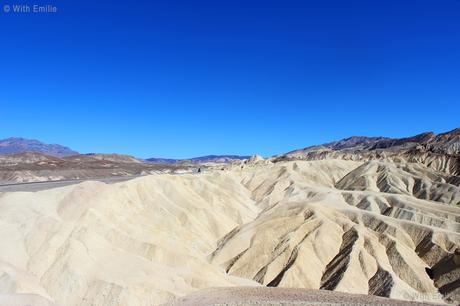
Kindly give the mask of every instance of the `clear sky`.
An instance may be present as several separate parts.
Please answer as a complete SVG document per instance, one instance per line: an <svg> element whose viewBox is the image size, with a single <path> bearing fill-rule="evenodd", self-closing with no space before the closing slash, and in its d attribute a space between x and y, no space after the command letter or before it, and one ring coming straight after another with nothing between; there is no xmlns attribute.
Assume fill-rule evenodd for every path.
<svg viewBox="0 0 460 306"><path fill-rule="evenodd" d="M200 0L124 1L55 1L58 13L43 14L3 12L3 4L42 3L11 0L3 0L0 15L0 138L18 136L66 145L81 152L117 152L143 157L163 157L184 158L209 154L260 154L266 156L354 135L401 137L426 131L443 132L460 126L460 0L359 0L273 1Z"/></svg>

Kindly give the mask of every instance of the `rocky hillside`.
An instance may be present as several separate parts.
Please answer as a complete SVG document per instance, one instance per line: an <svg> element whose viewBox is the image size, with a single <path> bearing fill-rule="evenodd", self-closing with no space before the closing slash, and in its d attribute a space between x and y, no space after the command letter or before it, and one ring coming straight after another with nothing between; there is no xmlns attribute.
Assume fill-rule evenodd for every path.
<svg viewBox="0 0 460 306"><path fill-rule="evenodd" d="M331 159L354 160L358 161L381 160L396 162L420 163L438 171L444 172L448 175L452 175L456 176L460 175L460 127L449 132L436 135L433 133L425 133L411 137L396 139L384 138L352 137L342 140L322 145L304 148L305 149L297 150L272 158L275 162L279 161L294 160L310 160Z"/></svg>
<svg viewBox="0 0 460 306"><path fill-rule="evenodd" d="M336 151L344 150L349 151L374 151L383 150L400 151L406 149L422 148L426 151L443 154L460 154L460 127L451 131L437 135L432 132L423 133L415 136L397 139L382 137L373 137L355 136L341 140L321 145L309 147L287 153L287 155L294 155L298 156L304 153L324 149L328 149Z"/></svg>
<svg viewBox="0 0 460 306"><path fill-rule="evenodd" d="M119 176L135 176L144 175L161 172L163 173L192 172L197 170L196 166L161 164L152 164L144 162L131 156L118 154L86 154L74 155L63 157L57 157L31 152L16 154L0 155L0 184L31 182L82 179L105 178Z"/></svg>

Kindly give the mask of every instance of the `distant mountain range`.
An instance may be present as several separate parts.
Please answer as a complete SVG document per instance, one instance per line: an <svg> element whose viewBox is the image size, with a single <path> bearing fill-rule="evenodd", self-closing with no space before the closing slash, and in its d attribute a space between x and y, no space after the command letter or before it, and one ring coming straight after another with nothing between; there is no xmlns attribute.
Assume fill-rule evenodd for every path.
<svg viewBox="0 0 460 306"><path fill-rule="evenodd" d="M259 163L275 163L297 160L350 160L363 162L377 160L391 161L397 163L403 162L423 164L435 170L448 174L447 182L452 183L460 182L460 128L441 134L425 133L410 137L396 139L383 137L373 137L355 136L317 146L313 146L265 159L234 155L211 155L186 159L176 159L158 158L140 159L132 156L119 154L104 154L92 153L82 154L61 145L53 144L45 144L37 140L30 140L22 138L10 138L0 141L0 182L22 182L73 179L85 179L101 177L124 176L137 176L154 173L183 173L216 168L221 169L227 168L222 164L238 164L242 167Z"/></svg>
<svg viewBox="0 0 460 306"><path fill-rule="evenodd" d="M345 152L356 151L397 151L402 149L417 148L417 147L433 153L448 154L460 154L460 127L449 132L438 134L431 132L422 133L414 136L402 138L372 137L356 136L320 145L312 146L290 152L285 155L304 154L322 150L341 151Z"/></svg>
<svg viewBox="0 0 460 306"><path fill-rule="evenodd" d="M240 160L249 159L251 156L228 155L210 155L206 156L198 157L187 159L174 159L156 158L152 158L146 159L147 162L155 164L175 164L183 162L187 162L196 164L209 163L228 163L233 161Z"/></svg>
<svg viewBox="0 0 460 306"><path fill-rule="evenodd" d="M379 160L391 161L397 163L419 163L438 171L446 173L451 176L449 180L460 181L460 127L451 131L445 133L437 134L431 132L419 134L411 137L399 138L395 139L382 137L352 137L337 141L316 146L307 147L303 149L292 151L285 154L279 155L271 159L274 163L295 160L324 160L328 159L341 160L366 161Z"/></svg>
<svg viewBox="0 0 460 306"><path fill-rule="evenodd" d="M11 154L17 154L31 152L39 153L55 157L65 157L77 155L80 155L80 153L62 145L54 144L46 144L38 140L12 137L0 141L0 155ZM228 163L237 160L247 159L251 156L227 155L207 155L209 156L204 156L187 159L150 158L143 161L152 164L166 164L191 163L195 164L208 163ZM110 154L101 154L89 153L83 155L92 156L95 158L99 158L99 156L106 156L103 158L107 159ZM138 162L142 162L142 159L137 159L128 156L131 161L137 160ZM115 154L117 159L120 159L120 155Z"/></svg>
<svg viewBox="0 0 460 306"><path fill-rule="evenodd" d="M46 144L37 140L11 137L0 141L0 154L11 154L29 152L36 152L52 156L58 157L62 157L74 155L78 155L79 153L67 147L57 144Z"/></svg>
<svg viewBox="0 0 460 306"><path fill-rule="evenodd" d="M347 155L347 158L361 158L365 155L372 155L379 158L377 155L398 153L416 150L435 154L460 155L460 127L451 131L445 133L437 134L430 132L423 133L412 137L398 138L376 137L354 136L325 144L307 147L303 149L293 151L274 157L278 159L318 159L327 156L339 156ZM55 157L81 156L80 153L69 148L58 144L46 144L36 140L21 138L9 138L0 141L0 155L30 152L35 152ZM234 161L249 159L251 156L229 155L210 155L185 159L154 158L150 158L143 160L128 156L113 154L92 154L85 154L96 158L106 160L110 158L114 158L119 162L133 162L170 165L179 164L230 163ZM124 160L120 160L123 156Z"/></svg>

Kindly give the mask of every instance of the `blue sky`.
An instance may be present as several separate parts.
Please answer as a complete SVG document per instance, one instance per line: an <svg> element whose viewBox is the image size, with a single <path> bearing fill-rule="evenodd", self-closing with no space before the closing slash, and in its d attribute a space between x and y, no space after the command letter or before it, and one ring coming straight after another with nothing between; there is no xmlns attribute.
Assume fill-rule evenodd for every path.
<svg viewBox="0 0 460 306"><path fill-rule="evenodd" d="M278 1L188 1L129 1L117 3L95 1L54 1L59 11L54 14L30 14L0 13L1 54L0 81L0 138L19 136L66 145L82 152L117 152L143 157L165 157L182 158L210 154L261 154L266 156L354 135L401 137L426 131L443 132L460 126L460 4L459 0ZM28 1L2 0L1 4L33 3Z"/></svg>

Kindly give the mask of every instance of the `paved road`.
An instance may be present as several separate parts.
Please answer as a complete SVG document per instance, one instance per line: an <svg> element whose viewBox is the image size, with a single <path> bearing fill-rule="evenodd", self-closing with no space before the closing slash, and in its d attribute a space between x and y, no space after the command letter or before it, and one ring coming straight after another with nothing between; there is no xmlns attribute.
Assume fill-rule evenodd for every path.
<svg viewBox="0 0 460 306"><path fill-rule="evenodd" d="M18 183L8 184L4 184L0 185L0 192L16 192L21 191L32 192L50 189L60 187L76 184L86 181L98 181L110 184L129 180L135 178L140 177L140 175L136 176L120 176L116 177L96 178L73 180L48 181L42 182Z"/></svg>

